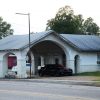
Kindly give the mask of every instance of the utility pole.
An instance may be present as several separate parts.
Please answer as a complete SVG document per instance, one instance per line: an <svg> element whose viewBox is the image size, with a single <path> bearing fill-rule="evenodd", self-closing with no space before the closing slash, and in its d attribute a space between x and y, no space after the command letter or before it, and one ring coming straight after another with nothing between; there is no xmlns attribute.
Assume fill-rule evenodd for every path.
<svg viewBox="0 0 100 100"><path fill-rule="evenodd" d="M29 35L29 50L30 62L30 79L31 77L31 52L30 47L31 49L30 45L30 41L31 43L30 38L30 13L17 13L15 14L23 15L27 15L28 17L28 23Z"/></svg>

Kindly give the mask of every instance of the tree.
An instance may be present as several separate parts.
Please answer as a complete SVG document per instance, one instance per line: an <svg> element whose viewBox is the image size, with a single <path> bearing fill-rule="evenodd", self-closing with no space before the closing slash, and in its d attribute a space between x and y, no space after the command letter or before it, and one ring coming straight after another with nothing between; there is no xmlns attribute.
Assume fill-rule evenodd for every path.
<svg viewBox="0 0 100 100"><path fill-rule="evenodd" d="M74 12L70 6L67 6L60 8L57 13L55 17L56 18L53 18L49 20L48 19L47 26L46 30L49 30L50 29L55 31L59 33L63 33L74 34L83 34L90 33L88 34L92 33L97 34L99 32L99 28L97 24L93 22L93 19L92 18L88 18L85 20L84 20L82 15L78 14L80 15L74 15Z"/></svg>
<svg viewBox="0 0 100 100"><path fill-rule="evenodd" d="M5 37L9 35L12 35L13 33L13 29L11 29L11 25L9 24L5 21L4 22L2 17L0 17L0 38L1 40L4 36Z"/></svg>
<svg viewBox="0 0 100 100"><path fill-rule="evenodd" d="M73 31L73 27L69 27L74 25L73 24L72 22L73 20L73 10L68 6L63 7L65 8L60 8L57 13L55 17L56 18L54 18L50 20L48 20L47 26L47 30L50 29L54 30L59 33L63 32L63 33L67 32L68 33L72 33Z"/></svg>
<svg viewBox="0 0 100 100"><path fill-rule="evenodd" d="M99 30L99 26L95 23L94 23L92 18L90 17L88 18L84 21L83 28L83 32L87 34L87 33L90 34L98 34Z"/></svg>

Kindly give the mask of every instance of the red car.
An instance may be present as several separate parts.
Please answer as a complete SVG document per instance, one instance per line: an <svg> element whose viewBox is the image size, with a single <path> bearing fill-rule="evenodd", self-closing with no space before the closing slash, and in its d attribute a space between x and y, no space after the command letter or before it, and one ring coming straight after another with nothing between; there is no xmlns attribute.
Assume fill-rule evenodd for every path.
<svg viewBox="0 0 100 100"><path fill-rule="evenodd" d="M40 67L42 68L38 70L39 76L68 76L73 74L73 73L72 69L68 68L65 67L59 64L48 64L43 67Z"/></svg>

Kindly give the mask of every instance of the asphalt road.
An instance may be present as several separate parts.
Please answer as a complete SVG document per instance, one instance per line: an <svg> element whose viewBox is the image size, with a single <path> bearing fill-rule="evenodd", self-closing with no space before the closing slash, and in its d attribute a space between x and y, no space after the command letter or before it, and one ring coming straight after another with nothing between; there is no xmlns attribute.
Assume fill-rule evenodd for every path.
<svg viewBox="0 0 100 100"><path fill-rule="evenodd" d="M0 100L100 100L100 87L85 86L75 85L59 84L48 83L34 82L18 81L0 81Z"/></svg>

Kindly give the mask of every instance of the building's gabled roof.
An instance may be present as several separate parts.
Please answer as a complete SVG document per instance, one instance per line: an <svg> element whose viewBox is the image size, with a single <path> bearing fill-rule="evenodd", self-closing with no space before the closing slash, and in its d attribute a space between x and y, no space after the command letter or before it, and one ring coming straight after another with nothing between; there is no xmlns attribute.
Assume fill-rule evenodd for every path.
<svg viewBox="0 0 100 100"><path fill-rule="evenodd" d="M29 46L29 37L28 39L29 35L30 34L25 34L27 35L11 35L4 38L0 40L0 51L5 50L20 50L21 49ZM33 43L42 38L55 31L50 31L52 30L48 31L36 33L31 34L30 38L31 37L31 38L30 41L31 39L31 43Z"/></svg>
<svg viewBox="0 0 100 100"><path fill-rule="evenodd" d="M64 34L60 34L62 35L57 34L55 35L62 39L68 44L73 47L77 50L82 51L100 51L100 37L91 35L80 35ZM4 38L0 40L0 51L7 50L21 50L29 46L29 34L25 35L12 35ZM32 45L36 43L43 38L52 33L57 33L51 30L49 31L42 32L31 34L30 38L31 36L31 43Z"/></svg>
<svg viewBox="0 0 100 100"><path fill-rule="evenodd" d="M78 50L83 51L99 51L100 53L100 37L99 36L89 35L79 35L65 34L61 34L61 36L66 40L64 41L69 42L70 45Z"/></svg>

